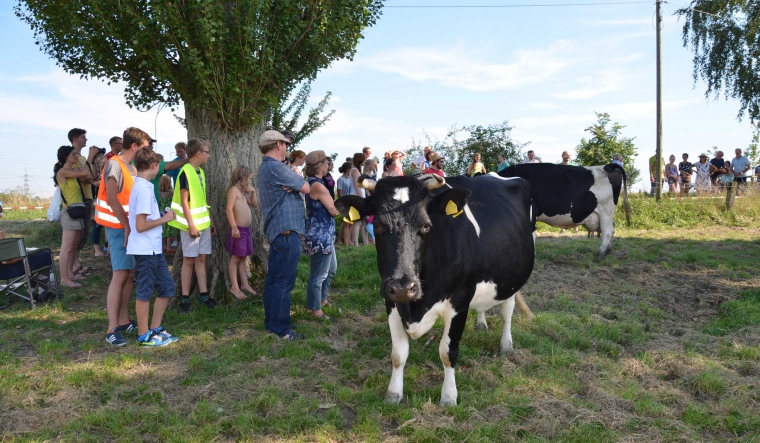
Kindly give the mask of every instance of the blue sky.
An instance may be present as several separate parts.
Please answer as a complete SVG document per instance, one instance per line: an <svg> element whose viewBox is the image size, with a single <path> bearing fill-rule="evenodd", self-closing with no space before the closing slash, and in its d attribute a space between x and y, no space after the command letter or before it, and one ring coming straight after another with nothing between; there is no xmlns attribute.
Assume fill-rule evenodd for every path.
<svg viewBox="0 0 760 443"><path fill-rule="evenodd" d="M606 112L626 127L622 134L634 138L639 154L636 166L646 174L646 161L655 151L655 31L653 25L653 3L606 6L513 8L421 9L386 8L376 26L367 30L353 61L342 60L320 73L313 85L312 99L315 103L329 90L334 94L329 108L337 111L329 123L301 144L301 149L338 152L342 158L369 146L377 153L393 148L407 148L413 139L423 139L424 132L441 138L452 125L493 124L509 120L516 140L528 143L544 161L558 162L562 151L574 151L586 128L596 121L594 112ZM122 88L65 74L35 46L30 29L13 15L11 1L0 1L0 57L5 61L0 68L0 132L4 141L0 150L0 189L21 185L25 167L28 172L32 191L40 195L52 195L52 171L57 147L67 143L66 134L71 127L87 128L89 143L105 147L110 136L120 134L126 126L140 126L159 140L158 151L168 157L174 143L187 137L168 109L142 113L125 106ZM703 82L693 87L691 53L681 45L681 26L672 14L676 6L664 4L663 54L664 156L689 152L693 157L715 145L726 151L748 146L753 130L748 120L737 121L738 103L733 101L705 99ZM571 0L542 1L512 0L388 0L385 5L493 5L559 3Z"/></svg>

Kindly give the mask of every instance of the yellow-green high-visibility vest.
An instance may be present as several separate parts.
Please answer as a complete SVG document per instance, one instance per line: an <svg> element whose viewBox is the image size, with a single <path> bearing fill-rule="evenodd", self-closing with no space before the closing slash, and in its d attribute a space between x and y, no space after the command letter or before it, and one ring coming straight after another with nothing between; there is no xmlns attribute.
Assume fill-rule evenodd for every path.
<svg viewBox="0 0 760 443"><path fill-rule="evenodd" d="M211 223L209 208L206 201L206 194L205 189L206 181L203 169L199 170L203 185L198 177L197 172L193 166L189 164L185 164L180 170L180 174L184 173L188 183L190 215L192 219L194 226L200 231L209 227ZM176 219L167 223L171 226L188 232L189 228L181 202L180 191L180 185L175 186L171 207L176 212Z"/></svg>

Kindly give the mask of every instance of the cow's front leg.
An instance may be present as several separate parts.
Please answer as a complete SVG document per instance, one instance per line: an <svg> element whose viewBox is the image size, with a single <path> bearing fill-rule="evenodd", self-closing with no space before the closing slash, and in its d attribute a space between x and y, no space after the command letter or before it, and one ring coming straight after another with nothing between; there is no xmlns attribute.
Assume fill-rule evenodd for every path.
<svg viewBox="0 0 760 443"><path fill-rule="evenodd" d="M476 325L476 329L480 331L487 331L488 329L486 318L485 311L478 311L477 321Z"/></svg>
<svg viewBox="0 0 760 443"><path fill-rule="evenodd" d="M444 379L442 389L440 404L442 406L456 406L458 394L455 377L455 368L458 358L458 351L459 345L465 326L467 317L468 307L464 306L457 310L451 305L445 309L443 314L444 324L444 330L439 347L439 354L444 366Z"/></svg>
<svg viewBox="0 0 760 443"><path fill-rule="evenodd" d="M398 312L398 308L394 307L389 315L388 319L392 341L392 361L393 365L392 374L388 389L385 398L385 402L391 404L399 404L403 397L403 374L406 361L408 357L409 349L409 337L404 327L400 316Z"/></svg>
<svg viewBox="0 0 760 443"><path fill-rule="evenodd" d="M515 305L515 300L519 291L517 293L509 298L501 304L501 310L504 322L503 331L500 346L500 351L503 353L508 352L513 350L513 342L511 332L511 323Z"/></svg>

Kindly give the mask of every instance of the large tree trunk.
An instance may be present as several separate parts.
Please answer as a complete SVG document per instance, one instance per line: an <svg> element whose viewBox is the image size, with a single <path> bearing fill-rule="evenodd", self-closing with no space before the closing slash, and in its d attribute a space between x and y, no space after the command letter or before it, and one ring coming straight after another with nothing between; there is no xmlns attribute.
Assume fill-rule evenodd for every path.
<svg viewBox="0 0 760 443"><path fill-rule="evenodd" d="M253 170L253 185L256 187L259 166L262 160L262 155L258 147L259 136L266 130L265 121L239 132L227 130L219 127L208 113L186 105L186 124L189 138L199 138L207 140L210 145L210 160L204 167L207 182L207 197L212 219L217 229L217 233L212 239L212 254L207 263L207 272L210 295L218 300L225 298L228 293L230 283L227 271L229 256L224 247L229 225L225 212L226 194L233 170L239 165L247 166ZM269 245L263 233L263 219L260 208L252 208L252 233L255 249L255 253L248 265L252 275L252 284L260 286L266 272ZM177 251L173 267L175 278L178 282L182 260L181 251Z"/></svg>

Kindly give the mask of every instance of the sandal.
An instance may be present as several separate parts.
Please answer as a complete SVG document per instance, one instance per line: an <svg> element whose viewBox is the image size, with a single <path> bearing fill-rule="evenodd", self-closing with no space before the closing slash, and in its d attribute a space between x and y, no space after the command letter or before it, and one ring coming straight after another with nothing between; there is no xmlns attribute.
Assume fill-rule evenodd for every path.
<svg viewBox="0 0 760 443"><path fill-rule="evenodd" d="M74 289L81 288L81 285L77 283L73 282L71 282L68 284L61 282L61 286L63 286L67 288Z"/></svg>
<svg viewBox="0 0 760 443"><path fill-rule="evenodd" d="M94 269L80 265L81 266L74 271L74 275L79 276L85 278L90 276L94 271Z"/></svg>
<svg viewBox="0 0 760 443"><path fill-rule="evenodd" d="M318 317L311 316L315 319L326 323L334 323L335 321L335 319L327 316L327 315L323 313L322 316Z"/></svg>

